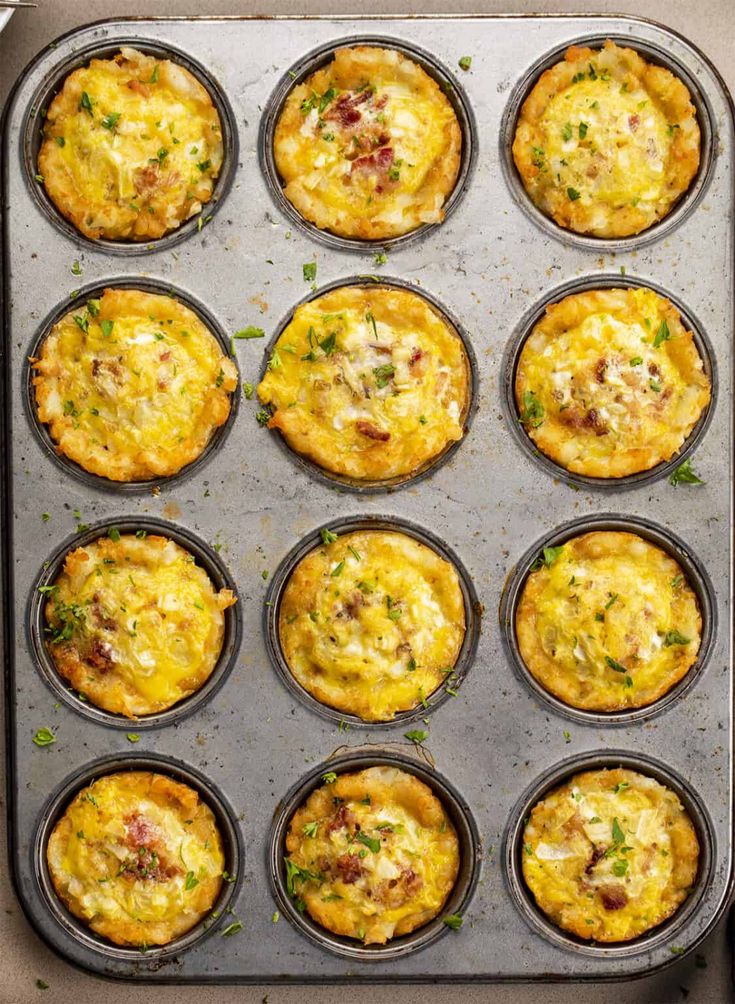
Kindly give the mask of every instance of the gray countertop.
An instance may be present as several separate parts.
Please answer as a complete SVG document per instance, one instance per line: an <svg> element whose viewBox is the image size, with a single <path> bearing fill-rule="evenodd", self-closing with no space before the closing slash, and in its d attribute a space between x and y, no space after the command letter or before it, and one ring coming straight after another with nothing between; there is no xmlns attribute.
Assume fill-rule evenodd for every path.
<svg viewBox="0 0 735 1004"><path fill-rule="evenodd" d="M400 988L401 1004L418 1004L430 992L436 1004L459 1000L472 1004L480 1001L558 1004L594 1000L599 1004L666 1004L677 1001L713 1004L734 1000L730 956L723 921L696 955L677 962L659 976L624 984L459 986L436 987L404 986ZM151 0L147 3L103 0L70 3L66 0L38 0L38 9L18 11L0 36L0 101L4 101L20 71L42 46L77 25L106 17L130 15L161 16L203 14L351 13L404 13L413 6L405 0L379 0L368 8L359 0L309 0L297 5L285 0L263 0L259 3L191 0ZM75 1004L104 1000L134 1004L149 1000L151 988L104 983L65 964L42 944L26 922L10 887L7 868L0 869L0 938L4 948L0 962L0 1004L18 1004L46 997L74 1000ZM709 56L722 73L731 91L735 91L735 69L730 52L735 24L734 0L587 0L583 3L545 0L421 0L421 13L598 12L625 12L659 20L685 35ZM311 1004L338 1004L345 996L344 987L205 988L211 1004L235 1002L289 1004L308 998ZM350 999L358 1004L381 1004L394 998L396 987L350 987ZM200 1001L202 988L156 987L159 1003ZM46 991L36 988L37 978L50 985Z"/></svg>

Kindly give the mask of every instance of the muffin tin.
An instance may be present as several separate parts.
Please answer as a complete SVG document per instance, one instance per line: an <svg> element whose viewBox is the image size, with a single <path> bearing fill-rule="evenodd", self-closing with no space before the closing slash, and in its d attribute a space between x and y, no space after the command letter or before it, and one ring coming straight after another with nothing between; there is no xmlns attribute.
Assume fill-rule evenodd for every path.
<svg viewBox="0 0 735 1004"><path fill-rule="evenodd" d="M63 957L100 975L152 982L415 982L521 979L626 979L661 968L705 938L726 904L732 874L731 597L733 238L733 125L727 92L706 57L666 28L631 18L553 17L166 19L106 22L74 31L40 54L19 82L5 121L4 168L6 390L4 528L9 785L12 866L17 891L33 927ZM249 324L265 328L265 340L234 342L242 380L256 384L271 337L307 293L301 265L315 260L319 290L354 279L396 281L432 298L457 324L473 351L477 412L465 440L422 477L367 493L316 474L255 421L257 401L243 399L205 457L171 480L125 487L65 469L39 434L29 397L27 357L71 293L123 282L171 290L203 310L224 337ZM687 448L705 485L671 487L666 464L634 483L587 484L537 460L518 426L508 385L518 341L541 306L580 284L648 283L672 295L694 327L717 393ZM321 527L397 524L456 555L473 622L455 696L441 694L422 711L429 737L421 748L404 740L405 718L376 729L326 713L284 680L272 624L286 569ZM446 82L470 143L447 221L387 244L388 264L374 261L384 246L342 241L297 221L278 193L266 150L274 111L288 84L309 72L336 44L363 41L400 45ZM33 167L43 107L65 73L94 54L111 54L123 43L179 59L207 80L229 133L217 204L170 236L143 246L96 245L73 233L46 204ZM578 237L539 217L515 178L509 153L515 113L532 76L573 42L600 42L609 36L676 70L691 88L703 128L703 165L692 190L667 219L642 235L620 242ZM513 598L536 548L589 520L615 525L633 520L638 530L667 544L694 578L708 632L697 667L662 705L616 719L571 713L536 690L516 664L509 625ZM110 527L166 531L195 552L217 581L233 582L239 601L229 612L226 648L210 685L169 714L130 724L95 710L65 689L44 657L37 587L52 574L60 555ZM462 829L462 871L446 912L461 912L465 924L455 933L438 921L384 948L367 948L312 928L285 898L280 858L288 815L324 772L397 761L433 786ZM44 861L46 835L63 805L91 776L141 766L191 782L219 815L233 876L214 917L167 948L135 952L105 944L63 909L50 887ZM621 765L648 772L681 793L702 839L699 878L690 898L670 921L627 946L584 945L552 928L533 906L518 871L519 832L526 812L543 791L583 767ZM54 730L55 744L38 749L31 738L42 726ZM473 57L468 73L457 67L461 56ZM222 937L237 918L243 929Z"/></svg>

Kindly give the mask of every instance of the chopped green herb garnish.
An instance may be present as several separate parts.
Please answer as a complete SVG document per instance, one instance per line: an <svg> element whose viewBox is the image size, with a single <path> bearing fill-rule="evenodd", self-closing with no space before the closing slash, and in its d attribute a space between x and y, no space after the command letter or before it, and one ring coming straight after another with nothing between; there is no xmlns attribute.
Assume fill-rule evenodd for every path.
<svg viewBox="0 0 735 1004"><path fill-rule="evenodd" d="M691 466L691 460L686 460L675 469L669 477L669 481L672 486L676 486L681 483L690 484L703 484L705 483L693 470Z"/></svg>
<svg viewBox="0 0 735 1004"><path fill-rule="evenodd" d="M457 931L462 927L463 919L459 914L451 914L453 915L448 915L442 918L444 924L452 930Z"/></svg>
<svg viewBox="0 0 735 1004"><path fill-rule="evenodd" d="M405 733L404 737L417 744L421 744L428 738L429 734L426 730L412 730Z"/></svg>
<svg viewBox="0 0 735 1004"><path fill-rule="evenodd" d="M120 112L112 112L102 119L101 122L102 127L111 131L114 130L120 118Z"/></svg>
<svg viewBox="0 0 735 1004"><path fill-rule="evenodd" d="M567 194L568 198L572 201L577 201L581 196L580 192L572 187L567 187Z"/></svg>
<svg viewBox="0 0 735 1004"><path fill-rule="evenodd" d="M533 391L528 390L524 392L523 399L523 408L520 417L520 421L524 424L529 425L533 428L537 428L543 423L545 411L542 404Z"/></svg>
<svg viewBox="0 0 735 1004"><path fill-rule="evenodd" d="M338 534L331 531L329 529L323 528L320 532L321 539L324 544L330 544L335 542L338 538Z"/></svg>
<svg viewBox="0 0 735 1004"><path fill-rule="evenodd" d="M378 853L381 847L381 843L379 839L370 837L362 831L359 831L356 836L356 840L368 847L373 853Z"/></svg>
<svg viewBox="0 0 735 1004"><path fill-rule="evenodd" d="M653 347L658 348L665 341L667 341L672 337L666 320L664 318L660 323L653 341Z"/></svg>
<svg viewBox="0 0 735 1004"><path fill-rule="evenodd" d="M461 69L465 71L469 71L471 67L472 61L472 56L463 56L458 60L458 64Z"/></svg>
<svg viewBox="0 0 735 1004"><path fill-rule="evenodd" d="M627 669L622 665L610 656L606 655L605 660L606 664L612 669L617 672L623 673L627 673Z"/></svg>
<svg viewBox="0 0 735 1004"><path fill-rule="evenodd" d="M137 743L140 739L140 734L129 732L131 733L127 733L127 737L128 741L132 743Z"/></svg>
<svg viewBox="0 0 735 1004"><path fill-rule="evenodd" d="M303 278L305 282L311 282L315 281L317 273L317 264L315 260L314 262L304 263L302 267L303 273Z"/></svg>
<svg viewBox="0 0 735 1004"><path fill-rule="evenodd" d="M48 727L43 727L38 729L32 740L34 744L40 747L44 747L55 743L56 738L53 732Z"/></svg>
<svg viewBox="0 0 735 1004"><path fill-rule="evenodd" d="M664 647L679 646L683 646L689 644L691 640L680 633L677 629L666 632L663 643Z"/></svg>
<svg viewBox="0 0 735 1004"><path fill-rule="evenodd" d="M552 566L558 559L564 549L564 545L560 545L553 547L544 547L542 552L536 559L532 565L530 570L536 570L544 566L548 568Z"/></svg>

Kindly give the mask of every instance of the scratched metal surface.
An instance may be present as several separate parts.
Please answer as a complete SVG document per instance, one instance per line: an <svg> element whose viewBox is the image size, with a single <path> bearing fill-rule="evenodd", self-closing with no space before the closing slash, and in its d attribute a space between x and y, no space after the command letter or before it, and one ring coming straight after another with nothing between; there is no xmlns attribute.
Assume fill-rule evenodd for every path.
<svg viewBox="0 0 735 1004"><path fill-rule="evenodd" d="M9 667L13 864L18 893L35 928L66 958L101 974L150 981L367 981L565 978L624 978L665 965L676 949L692 949L710 928L726 895L731 869L730 509L733 129L727 97L715 73L683 40L655 26L626 18L547 17L510 18L139 21L81 29L44 52L21 83L6 122L4 200L8 268L6 306L8 459L7 504ZM301 263L317 259L319 284L377 270L371 255L324 247L281 216L261 175L257 152L259 118L270 93L291 65L326 41L364 34L420 45L453 72L461 55L473 55L471 73L456 71L477 120L477 164L463 199L443 226L393 252L382 272L416 284L440 299L468 331L478 361L479 409L468 438L447 463L416 485L391 494L369 496L334 490L300 468L254 420L255 402L242 401L235 423L207 463L155 495L89 484L62 470L38 439L25 410L24 359L45 318L76 286L122 277L159 279L204 303L228 333L252 322L272 331L306 292ZM288 789L339 746L401 742L404 726L338 732L335 722L312 711L284 686L266 653L262 630L265 579L301 538L329 519L374 514L406 518L443 538L465 564L486 611L477 656L456 697L429 712L429 748L439 770L466 800L485 846L482 868L463 928L401 958L365 962L341 958L312 943L283 917L274 925L268 841L273 815ZM503 411L502 357L523 315L556 287L577 277L619 274L621 264L631 278L654 281L677 296L711 341L720 379L713 419L695 456L703 487L673 489L665 479L626 490L575 489L553 478L522 450ZM25 115L45 77L82 46L114 44L121 39L170 45L197 60L216 77L235 112L241 150L233 185L211 222L173 247L119 256L66 236L41 211L21 159ZM714 122L714 165L700 204L672 232L614 255L548 234L519 207L502 173L499 134L503 112L516 83L545 54L570 40L612 34L651 45L674 56L700 85ZM658 717L617 726L568 720L537 698L512 668L503 648L497 611L505 578L534 542L572 519L603 513L644 517L677 534L709 574L715 590L718 626L710 657L693 685ZM219 554L237 584L242 641L233 670L207 705L164 725L135 727L141 742L131 748L124 729L92 721L72 698L58 700L31 656L28 605L43 564L58 547L75 542L76 508L85 523L162 518L220 548ZM174 955L119 957L93 947L55 919L42 895L34 854L36 833L52 793L103 756L127 762L135 755L164 757L200 772L234 809L243 850L231 909L245 927L235 938L219 936L228 913L195 946ZM698 794L711 830L711 872L683 921L643 950L585 952L553 942L530 926L511 895L502 845L523 793L567 757L608 754L651 759ZM242 378L255 382L263 364L263 344L251 341L235 344ZM58 742L39 750L30 739L41 725L54 728ZM69 272L75 258L83 265L81 280Z"/></svg>

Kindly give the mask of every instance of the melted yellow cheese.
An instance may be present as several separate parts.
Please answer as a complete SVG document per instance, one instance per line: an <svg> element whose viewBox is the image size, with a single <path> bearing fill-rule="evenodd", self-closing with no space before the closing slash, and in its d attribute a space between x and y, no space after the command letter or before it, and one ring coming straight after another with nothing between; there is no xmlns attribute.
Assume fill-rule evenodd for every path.
<svg viewBox="0 0 735 1004"><path fill-rule="evenodd" d="M52 831L47 848L47 862L55 890L73 914L88 923L92 930L116 944L133 946L164 945L192 928L211 908L221 889L224 860L221 839L213 814L192 789L163 775L135 771L104 776L78 793Z"/></svg>
<svg viewBox="0 0 735 1004"><path fill-rule="evenodd" d="M453 108L437 84L418 65L395 50L362 46L337 50L333 61L293 89L287 98L275 131L274 150L277 168L285 184L284 195L308 221L342 236L378 239L393 237L444 219L443 205L453 188L459 171L462 136Z"/></svg>
<svg viewBox="0 0 735 1004"><path fill-rule="evenodd" d="M146 480L175 474L202 453L214 432L230 415L230 393L238 386L235 363L225 357L214 336L191 310L170 297L131 289L106 289L102 297L70 311L53 328L42 344L33 382L40 421L46 423L59 451L89 471L116 481Z"/></svg>
<svg viewBox="0 0 735 1004"><path fill-rule="evenodd" d="M38 164L48 194L62 213L85 235L92 238L146 240L161 236L198 212L209 199L222 164L223 150L220 119L207 91L188 70L168 60L160 60L125 47L115 59L96 59L69 75L48 109Z"/></svg>
<svg viewBox="0 0 735 1004"><path fill-rule="evenodd" d="M655 927L676 911L687 896L696 878L699 848L694 826L675 793L653 779L629 769L589 771L575 776L549 794L533 808L523 835L522 867L524 878L542 911L557 925L585 939L607 942L628 941Z"/></svg>
<svg viewBox="0 0 735 1004"><path fill-rule="evenodd" d="M531 674L550 692L574 707L607 711L646 706L670 690L695 663L700 644L702 622L697 599L679 564L661 549L633 533L598 531L572 538L558 549L546 549L538 567L527 579L516 611L516 631L521 655Z"/></svg>
<svg viewBox="0 0 735 1004"><path fill-rule="evenodd" d="M462 438L469 401L469 368L462 342L452 327L419 295L390 287L360 287L339 288L297 308L294 316L278 340L257 393L274 413L268 427L279 429L292 448L331 472L362 480L381 480L414 473L425 466L453 442Z"/></svg>
<svg viewBox="0 0 735 1004"><path fill-rule="evenodd" d="M710 385L691 333L685 329L673 304L649 289L601 289L575 294L549 306L522 349L516 376L515 397L527 432L542 451L570 471L594 477L620 477L651 468L672 456L682 445L710 400Z"/></svg>
<svg viewBox="0 0 735 1004"><path fill-rule="evenodd" d="M162 711L198 690L213 672L221 650L224 632L224 610L236 601L228 588L216 592L207 573L195 563L193 556L171 540L160 536L136 536L110 531L115 538L103 537L66 555L63 570L49 590L46 608L48 650L63 678L100 708L132 717Z"/></svg>
<svg viewBox="0 0 735 1004"><path fill-rule="evenodd" d="M542 74L522 108L512 149L522 180L534 203L561 225L578 232L617 238L639 232L667 214L678 198L686 191L699 165L699 130L688 90L670 71L647 63L631 49L621 48L608 41L602 51L571 47L564 60Z"/></svg>
<svg viewBox="0 0 735 1004"><path fill-rule="evenodd" d="M316 922L335 933L377 945L422 926L440 912L456 880L459 866L459 848L456 832L439 799L419 779L397 768L381 766L343 775L313 792L292 818L287 837L286 875L288 891Z"/></svg>
<svg viewBox="0 0 735 1004"><path fill-rule="evenodd" d="M464 639L465 621L463 598L456 570L428 547L402 533L370 530L345 534L307 554L295 568L284 591L279 612L279 637L286 660L295 679L321 702L369 721L390 720L396 712L414 708L441 685L453 679L452 670Z"/></svg>

